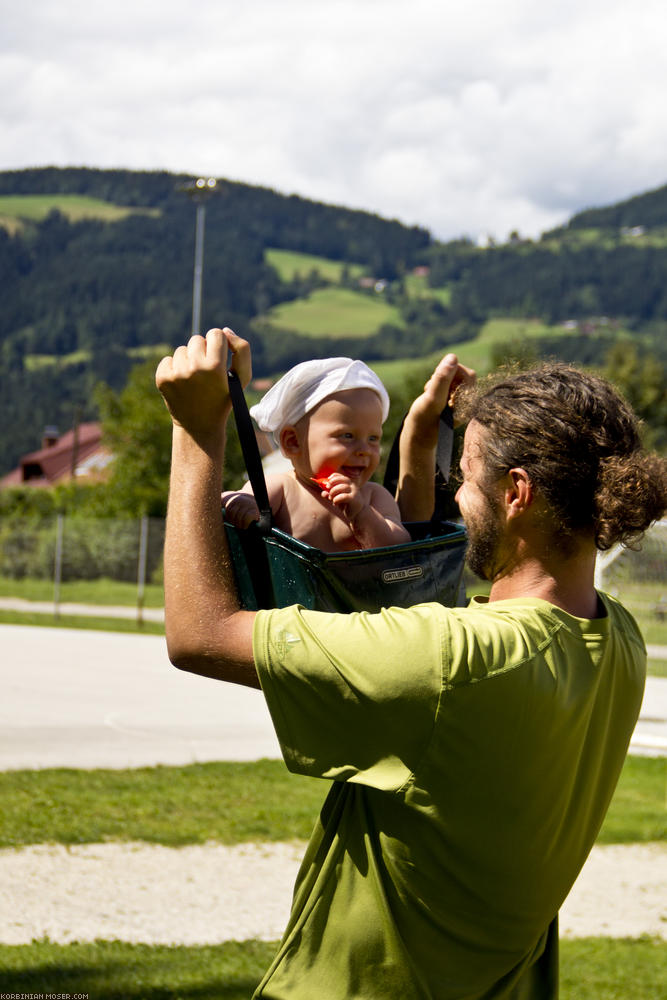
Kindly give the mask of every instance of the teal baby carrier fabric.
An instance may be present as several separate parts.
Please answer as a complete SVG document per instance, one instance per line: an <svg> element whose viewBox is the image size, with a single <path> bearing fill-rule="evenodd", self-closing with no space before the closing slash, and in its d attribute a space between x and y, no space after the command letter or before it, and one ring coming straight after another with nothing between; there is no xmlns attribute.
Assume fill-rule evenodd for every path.
<svg viewBox="0 0 667 1000"><path fill-rule="evenodd" d="M244 530L225 524L238 591L243 609L254 610L301 604L309 609L334 612L373 611L392 606L407 607L429 601L437 601L449 607L464 603L461 584L466 543L465 528L439 517L438 508L430 522L405 523L412 541L375 549L327 553L298 540L273 526L260 456L242 388L234 373L229 371L228 376L235 418L247 470L260 513L260 520ZM453 434L451 412L448 408L441 418L438 460L439 476L446 480L450 464ZM398 445L399 431L388 460L384 484L393 494L398 473Z"/></svg>

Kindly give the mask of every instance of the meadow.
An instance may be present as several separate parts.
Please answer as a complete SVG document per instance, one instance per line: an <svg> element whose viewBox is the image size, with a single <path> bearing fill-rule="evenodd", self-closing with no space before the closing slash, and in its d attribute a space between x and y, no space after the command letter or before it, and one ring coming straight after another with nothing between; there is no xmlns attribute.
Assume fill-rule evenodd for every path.
<svg viewBox="0 0 667 1000"><path fill-rule="evenodd" d="M368 294L337 286L328 286L313 291L308 298L280 304L261 317L262 322L272 327L312 337L335 337L340 338L372 336L384 323L403 328L404 322L398 309L376 294Z"/></svg>
<svg viewBox="0 0 667 1000"><path fill-rule="evenodd" d="M273 248L267 248L264 255L266 262L278 272L281 281L290 282L298 277L304 278L312 272L318 273L324 280L334 283L339 283L346 267L350 278L355 279L361 277L365 270L363 265L333 260L319 256L299 252Z"/></svg>
<svg viewBox="0 0 667 1000"><path fill-rule="evenodd" d="M128 207L116 205L99 199L81 195L53 194L33 195L0 195L0 226L6 219L9 227L15 229L17 222L27 221L38 222L47 217L50 212L56 210L73 222L89 219L99 219L106 222L119 221L133 214L141 214L157 217L160 213L158 209Z"/></svg>

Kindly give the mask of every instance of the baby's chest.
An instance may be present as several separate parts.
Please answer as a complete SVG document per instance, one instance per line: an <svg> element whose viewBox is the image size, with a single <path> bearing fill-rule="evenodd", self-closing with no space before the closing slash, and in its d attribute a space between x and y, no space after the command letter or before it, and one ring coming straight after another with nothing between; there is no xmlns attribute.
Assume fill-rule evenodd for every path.
<svg viewBox="0 0 667 1000"><path fill-rule="evenodd" d="M303 492L305 496L286 496L285 501L275 515L275 523L277 527L312 546L327 551L358 547L348 525L332 504Z"/></svg>

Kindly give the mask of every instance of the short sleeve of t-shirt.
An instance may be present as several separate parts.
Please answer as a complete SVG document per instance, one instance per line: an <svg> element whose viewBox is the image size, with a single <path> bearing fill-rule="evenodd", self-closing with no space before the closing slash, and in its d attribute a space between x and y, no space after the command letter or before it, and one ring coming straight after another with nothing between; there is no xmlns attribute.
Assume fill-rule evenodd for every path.
<svg viewBox="0 0 667 1000"><path fill-rule="evenodd" d="M355 781L383 790L397 790L408 780L428 747L436 717L442 683L442 621L426 604L409 609L387 609L375 614L361 612L343 616L305 610L299 607L259 612L255 622L253 648L259 677L288 769L297 773L337 780ZM406 649L406 635L411 637Z"/></svg>

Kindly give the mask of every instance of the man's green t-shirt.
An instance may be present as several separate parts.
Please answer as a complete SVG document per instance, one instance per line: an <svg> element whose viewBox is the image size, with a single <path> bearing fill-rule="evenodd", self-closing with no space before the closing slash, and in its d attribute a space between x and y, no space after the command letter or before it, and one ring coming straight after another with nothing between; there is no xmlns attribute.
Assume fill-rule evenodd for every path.
<svg viewBox="0 0 667 1000"><path fill-rule="evenodd" d="M340 617L292 607L257 614L253 655L288 769L333 781L299 873L290 920L278 954L255 996L288 1000L417 1000L553 1000L557 995L557 913L593 845L614 790L641 705L646 665L645 647L633 618L617 603L602 594L607 616L593 621L578 619L538 598L486 603L476 598L467 609L448 609L436 604Z"/></svg>

